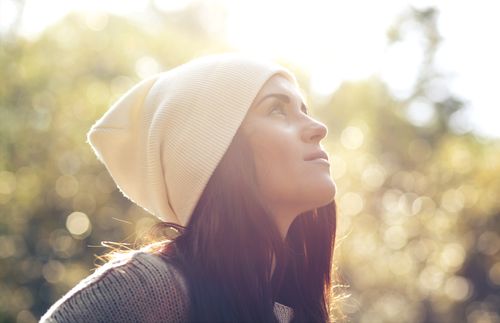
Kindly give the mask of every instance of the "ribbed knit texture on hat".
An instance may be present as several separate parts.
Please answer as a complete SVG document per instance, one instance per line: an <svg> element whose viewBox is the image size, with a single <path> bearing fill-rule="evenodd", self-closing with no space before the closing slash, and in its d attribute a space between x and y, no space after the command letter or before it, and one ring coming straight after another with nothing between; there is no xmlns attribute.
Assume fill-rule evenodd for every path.
<svg viewBox="0 0 500 323"><path fill-rule="evenodd" d="M87 135L90 144L98 157L104 164L122 193L132 201L164 221L186 225L211 175L226 151L257 94L266 81L275 74L281 74L296 83L294 76L287 69L272 63L253 59L237 54L222 54L199 58L168 71L143 80L122 96L91 128Z"/></svg>

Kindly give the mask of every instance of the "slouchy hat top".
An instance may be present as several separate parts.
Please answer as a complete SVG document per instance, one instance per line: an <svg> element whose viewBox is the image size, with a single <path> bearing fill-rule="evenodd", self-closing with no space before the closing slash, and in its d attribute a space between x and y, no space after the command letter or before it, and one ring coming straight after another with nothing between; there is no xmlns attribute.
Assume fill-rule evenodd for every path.
<svg viewBox="0 0 500 323"><path fill-rule="evenodd" d="M274 63L254 59L238 54L231 53L202 57L141 81L122 96L109 109L89 130L87 138L98 158L104 164L123 195L163 221L186 225L211 175L226 151L257 94L266 81L275 74L280 74L296 84L294 76L286 69Z"/></svg>

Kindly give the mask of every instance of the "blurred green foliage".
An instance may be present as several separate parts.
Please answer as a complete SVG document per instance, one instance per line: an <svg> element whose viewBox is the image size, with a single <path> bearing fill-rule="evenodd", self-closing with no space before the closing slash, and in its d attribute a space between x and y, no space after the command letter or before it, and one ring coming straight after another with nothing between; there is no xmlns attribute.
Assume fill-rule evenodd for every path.
<svg viewBox="0 0 500 323"><path fill-rule="evenodd" d="M458 98L448 96L435 100L429 95L435 80L444 78L434 70L433 57L440 41L434 10L412 12L397 22L389 33L389 40L396 42L404 38L401 30L405 23L410 23L424 35L426 59L413 93L405 99L396 99L378 78L344 84L326 100L310 96L311 113L329 126L329 133L324 145L331 155L333 176L338 184L339 224L336 260L351 297L344 302L344 309L353 322L500 322L500 141L477 138L472 134L456 132L450 123L454 114L463 107ZM153 9L147 23L116 17L71 15L32 41L17 38L2 41L0 49L1 79L0 96L0 322L34 322L63 294L91 272L97 255L108 251L100 246L102 241L123 241L132 243L157 221L124 198L86 143L85 135L92 124L126 90L146 75L168 69L200 55L228 50L211 28L204 25L199 8L192 7L167 15ZM427 100L435 112L435 119L423 126L414 126L407 117L408 107L416 100ZM307 73L292 67L308 93Z"/></svg>

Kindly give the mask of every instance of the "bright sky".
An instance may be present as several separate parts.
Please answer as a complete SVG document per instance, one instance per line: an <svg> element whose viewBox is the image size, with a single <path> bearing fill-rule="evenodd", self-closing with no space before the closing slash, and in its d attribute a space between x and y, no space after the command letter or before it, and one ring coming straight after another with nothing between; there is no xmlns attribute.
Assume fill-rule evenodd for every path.
<svg viewBox="0 0 500 323"><path fill-rule="evenodd" d="M387 82L396 96L404 97L411 88L422 57L419 35L410 32L408 40L390 49L386 47L386 29L409 5L422 9L432 5L440 9L439 28L444 40L437 56L437 63L440 70L449 75L451 82L451 92L467 101L467 109L461 114L454 116L458 130L473 128L476 132L485 136L500 138L500 105L496 100L494 87L500 74L500 44L498 40L500 3L488 0L465 1L449 0L381 0L377 1L361 0L328 1L321 0L154 0L159 7L166 10L180 10L191 1L204 1L208 5L214 3L226 9L228 22L226 38L233 47L271 58L282 58L301 66L311 74L311 86L318 95L325 95L334 91L343 80L355 80L378 74ZM67 0L28 0L20 29L23 35L34 37L48 25L54 23L70 11L103 12L124 15L139 15L149 1L125 0L89 0L85 1ZM416 102L407 112L415 124L425 124L433 115L428 102ZM0 0L0 29L4 30L10 23L16 9L13 0ZM430 96L437 100L443 95L443 91L436 91Z"/></svg>

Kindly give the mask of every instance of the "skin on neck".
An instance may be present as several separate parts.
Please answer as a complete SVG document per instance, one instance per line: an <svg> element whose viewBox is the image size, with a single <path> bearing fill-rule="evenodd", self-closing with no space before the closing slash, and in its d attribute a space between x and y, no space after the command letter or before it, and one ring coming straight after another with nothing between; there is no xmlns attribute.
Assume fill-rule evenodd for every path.
<svg viewBox="0 0 500 323"><path fill-rule="evenodd" d="M282 240L285 240L287 234L290 226L297 216L304 212L303 207L296 205L292 205L289 200L285 202L276 200L269 199L262 195L259 195L259 200L273 220L277 227L280 233Z"/></svg>
<svg viewBox="0 0 500 323"><path fill-rule="evenodd" d="M282 213L284 214L279 214L276 216L274 218L282 239L285 240L288 231L291 224L298 215L299 214L287 212L289 213ZM275 269L276 264L275 261L275 256L273 255L272 261L271 278L273 274ZM296 214L291 216L289 214ZM274 214L278 214L275 211Z"/></svg>
<svg viewBox="0 0 500 323"><path fill-rule="evenodd" d="M283 215L279 215L275 217L275 221L279 231L282 239L285 240L288 231L291 224L296 217L298 215L289 216Z"/></svg>

